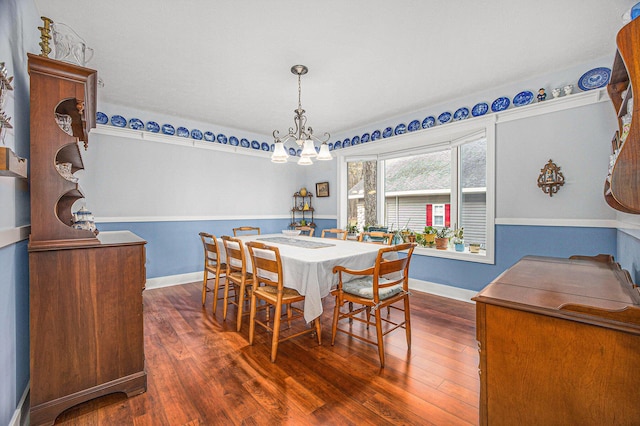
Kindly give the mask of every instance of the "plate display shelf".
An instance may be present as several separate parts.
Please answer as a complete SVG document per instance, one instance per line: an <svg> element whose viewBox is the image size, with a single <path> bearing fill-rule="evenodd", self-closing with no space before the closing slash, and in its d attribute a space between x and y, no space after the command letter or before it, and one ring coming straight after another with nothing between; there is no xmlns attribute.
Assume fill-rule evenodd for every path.
<svg viewBox="0 0 640 426"><path fill-rule="evenodd" d="M58 170L58 164L71 163L71 175L84 167L81 151L81 143L87 150L89 132L95 125L97 71L36 55L28 54L30 80L30 151L31 233L28 246L29 256L30 412L31 425L51 425L60 413L73 406L110 393L123 392L130 396L144 392L146 388L142 309L142 293L146 280L144 240L128 231L96 232L72 227L72 206L75 201L85 197L75 178L64 177Z"/></svg>
<svg viewBox="0 0 640 426"><path fill-rule="evenodd" d="M617 49L607 90L618 118L619 129L613 137L610 171L606 178L604 188L604 197L609 206L624 213L640 214L640 148L640 101L630 102L633 98L634 93L640 91L640 19L634 19L621 29L617 35ZM623 120L624 116L632 118L627 132L623 131L624 125ZM626 139L622 140L623 133L627 133ZM628 107L633 104L633 108Z"/></svg>
<svg viewBox="0 0 640 426"><path fill-rule="evenodd" d="M298 226L308 226L315 227L314 218L314 209L312 206L313 193L307 192L304 196L297 192L293 194L293 206L291 210L291 221L290 228L294 228ZM301 220L304 220L306 225L302 225Z"/></svg>

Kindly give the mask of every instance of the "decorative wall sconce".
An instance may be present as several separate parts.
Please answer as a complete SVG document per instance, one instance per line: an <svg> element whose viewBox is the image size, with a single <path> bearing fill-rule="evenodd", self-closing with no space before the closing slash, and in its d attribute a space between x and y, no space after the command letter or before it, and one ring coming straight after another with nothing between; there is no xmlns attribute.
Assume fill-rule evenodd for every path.
<svg viewBox="0 0 640 426"><path fill-rule="evenodd" d="M541 172L537 180L537 184L539 188L541 188L544 193L552 197L554 193L557 193L560 187L564 185L564 176L560 171L560 167L553 163L551 158L546 165L541 169Z"/></svg>

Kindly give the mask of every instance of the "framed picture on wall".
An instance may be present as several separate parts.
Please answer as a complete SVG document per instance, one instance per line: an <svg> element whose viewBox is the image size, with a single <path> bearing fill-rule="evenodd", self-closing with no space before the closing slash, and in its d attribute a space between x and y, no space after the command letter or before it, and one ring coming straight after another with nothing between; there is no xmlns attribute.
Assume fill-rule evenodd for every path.
<svg viewBox="0 0 640 426"><path fill-rule="evenodd" d="M327 182L319 182L321 183L316 183L316 191L317 197L329 197L329 183Z"/></svg>

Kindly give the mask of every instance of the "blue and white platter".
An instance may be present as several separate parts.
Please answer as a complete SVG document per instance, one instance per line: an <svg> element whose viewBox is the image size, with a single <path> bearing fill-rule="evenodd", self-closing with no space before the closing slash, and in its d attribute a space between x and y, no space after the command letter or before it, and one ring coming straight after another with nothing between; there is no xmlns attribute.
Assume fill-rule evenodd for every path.
<svg viewBox="0 0 640 426"><path fill-rule="evenodd" d="M104 113L99 111L97 112L96 113L96 123L99 124L107 124L109 119L108 120L108 116Z"/></svg>
<svg viewBox="0 0 640 426"><path fill-rule="evenodd" d="M510 105L510 101L508 97L500 97L496 99L492 102L491 109L494 112L498 112L506 110L509 106Z"/></svg>
<svg viewBox="0 0 640 426"><path fill-rule="evenodd" d="M239 140L234 136L230 136L228 141L231 146L238 146L239 144Z"/></svg>
<svg viewBox="0 0 640 426"><path fill-rule="evenodd" d="M611 74L611 69L604 67L599 67L588 71L579 78L578 84L579 88L584 91L592 90L606 86L608 84Z"/></svg>
<svg viewBox="0 0 640 426"><path fill-rule="evenodd" d="M349 138L347 138L343 141L342 146L343 148L347 148L347 147L351 146L351 143Z"/></svg>
<svg viewBox="0 0 640 426"><path fill-rule="evenodd" d="M380 139L381 135L381 131L379 130L375 130L371 135L371 140L374 141L378 139Z"/></svg>
<svg viewBox="0 0 640 426"><path fill-rule="evenodd" d="M449 112L442 112L438 117L438 121L440 124L444 124L450 121L452 117L452 114Z"/></svg>
<svg viewBox="0 0 640 426"><path fill-rule="evenodd" d="M113 115L111 118L111 122L113 126L120 127L122 128L126 126L127 122L127 121L123 116L117 115Z"/></svg>
<svg viewBox="0 0 640 426"><path fill-rule="evenodd" d="M206 131L204 134L204 140L210 142L214 142L215 140L215 134L210 131Z"/></svg>
<svg viewBox="0 0 640 426"><path fill-rule="evenodd" d="M513 103L514 107L518 107L523 106L530 104L533 100L534 96L533 92L529 91L523 91L519 93L513 98Z"/></svg>
<svg viewBox="0 0 640 426"><path fill-rule="evenodd" d="M412 120L407 127L408 132L412 132L420 129L421 128L421 124L419 120Z"/></svg>
<svg viewBox="0 0 640 426"><path fill-rule="evenodd" d="M262 150L265 151L270 151L270 147L269 146L266 142L262 142L261 147Z"/></svg>
<svg viewBox="0 0 640 426"><path fill-rule="evenodd" d="M140 119L136 118L131 118L129 121L129 127L134 130L144 130L144 124Z"/></svg>
<svg viewBox="0 0 640 426"><path fill-rule="evenodd" d="M355 136L351 138L351 145L356 145L360 144L360 138L359 136Z"/></svg>
<svg viewBox="0 0 640 426"><path fill-rule="evenodd" d="M175 128L170 124L163 124L162 129L162 133L168 135L174 135L175 133Z"/></svg>
<svg viewBox="0 0 640 426"><path fill-rule="evenodd" d="M218 143L227 144L227 137L223 134L219 134L218 133L217 138Z"/></svg>
<svg viewBox="0 0 640 426"><path fill-rule="evenodd" d="M296 153L295 155L299 157L300 156L301 156L302 149L298 149L297 148Z"/></svg>
<svg viewBox="0 0 640 426"><path fill-rule="evenodd" d="M436 121L435 117L431 116L427 116L422 122L422 127L423 129L430 128L436 125Z"/></svg>
<svg viewBox="0 0 640 426"><path fill-rule="evenodd" d="M190 130L185 127L181 127L178 127L176 131L177 136L182 137L189 137L190 132L188 131Z"/></svg>
<svg viewBox="0 0 640 426"><path fill-rule="evenodd" d="M484 102L482 102L477 104L473 107L471 112L474 117L482 116L488 112L489 108L488 104Z"/></svg>
<svg viewBox="0 0 640 426"><path fill-rule="evenodd" d="M334 150L337 150L342 148L341 143L342 142L338 141L334 143Z"/></svg>
<svg viewBox="0 0 640 426"><path fill-rule="evenodd" d="M403 123L396 125L394 132L395 135L400 135L406 133L406 125Z"/></svg>
<svg viewBox="0 0 640 426"><path fill-rule="evenodd" d="M270 151L273 152L275 151L275 145L273 142L270 146Z"/></svg>
<svg viewBox="0 0 640 426"><path fill-rule="evenodd" d="M460 108L454 112L453 117L454 121L459 121L465 119L469 117L469 109L466 107L462 107Z"/></svg>
<svg viewBox="0 0 640 426"><path fill-rule="evenodd" d="M370 134L368 133L364 133L361 137L361 143L366 143L370 141Z"/></svg>
<svg viewBox="0 0 640 426"><path fill-rule="evenodd" d="M160 127L158 123L153 121L150 121L146 123L146 130L153 133L157 133L160 131Z"/></svg>
<svg viewBox="0 0 640 426"><path fill-rule="evenodd" d="M249 148L251 144L250 143L246 138L242 138L240 141L240 146L244 148Z"/></svg>
<svg viewBox="0 0 640 426"><path fill-rule="evenodd" d="M334 150L333 149L333 143L329 142L328 145L329 152L330 151Z"/></svg>
<svg viewBox="0 0 640 426"><path fill-rule="evenodd" d="M393 135L393 129L390 127L388 127L383 131L382 136L383 138L387 138Z"/></svg>
<svg viewBox="0 0 640 426"><path fill-rule="evenodd" d="M253 142L252 140L251 147L254 149L259 150L260 148L260 144L259 142L254 140Z"/></svg>
<svg viewBox="0 0 640 426"><path fill-rule="evenodd" d="M198 129L195 129L191 130L191 138L195 139L196 140L201 140L203 139L203 135L202 132Z"/></svg>

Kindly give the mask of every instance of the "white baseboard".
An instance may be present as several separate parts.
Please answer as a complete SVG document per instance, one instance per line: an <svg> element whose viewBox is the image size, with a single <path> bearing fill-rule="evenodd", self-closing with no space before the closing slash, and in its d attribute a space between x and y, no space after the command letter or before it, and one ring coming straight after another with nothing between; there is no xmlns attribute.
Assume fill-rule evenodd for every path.
<svg viewBox="0 0 640 426"><path fill-rule="evenodd" d="M24 391L17 407L11 419L8 424L8 426L20 426L29 424L29 412L28 407L24 407L30 388L30 381L29 381ZM22 412L26 413L24 419Z"/></svg>
<svg viewBox="0 0 640 426"><path fill-rule="evenodd" d="M19 227L15 228L11 228L0 230L0 248L2 248L14 244L23 240L28 239L30 232L30 225L26 225Z"/></svg>
<svg viewBox="0 0 640 426"><path fill-rule="evenodd" d="M476 291L464 289L446 285L409 278L409 287L410 289L435 295L471 303L476 303L471 300L478 292Z"/></svg>
<svg viewBox="0 0 640 426"><path fill-rule="evenodd" d="M196 272L167 276L159 277L147 279L146 283L145 288L149 290L151 289L160 288L177 285L195 282L200 282L203 278L203 271L198 271L200 272Z"/></svg>

